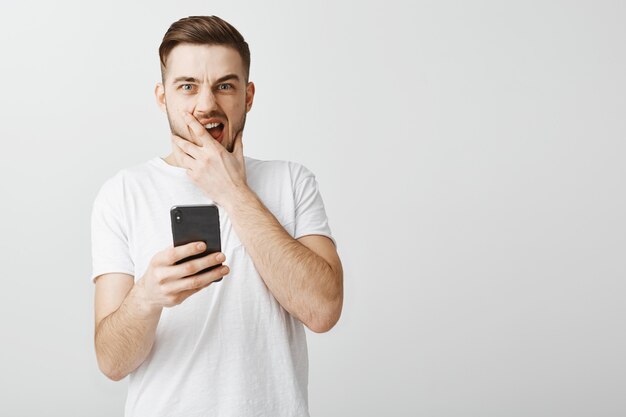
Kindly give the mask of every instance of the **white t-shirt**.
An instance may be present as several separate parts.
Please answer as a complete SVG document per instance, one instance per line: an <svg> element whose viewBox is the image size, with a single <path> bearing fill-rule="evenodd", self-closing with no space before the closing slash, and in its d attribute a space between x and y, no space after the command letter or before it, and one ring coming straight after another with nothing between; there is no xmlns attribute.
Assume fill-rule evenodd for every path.
<svg viewBox="0 0 626 417"><path fill-rule="evenodd" d="M308 357L304 326L278 303L266 286L232 226L228 213L219 206L222 251L231 272L220 282L213 284L188 298L179 305L163 309L152 350L142 364L130 374L125 410L125 417L271 416L308 417ZM94 201L91 221L93 269L91 280L104 273L119 272L133 275L136 282L142 277L155 253L173 245L169 208L175 205L214 204L192 181L184 169L170 165L158 156L146 162L121 170L102 185ZM244 156L248 185L294 239L313 234L326 235L334 241L314 174L301 164L288 161L264 161Z"/></svg>

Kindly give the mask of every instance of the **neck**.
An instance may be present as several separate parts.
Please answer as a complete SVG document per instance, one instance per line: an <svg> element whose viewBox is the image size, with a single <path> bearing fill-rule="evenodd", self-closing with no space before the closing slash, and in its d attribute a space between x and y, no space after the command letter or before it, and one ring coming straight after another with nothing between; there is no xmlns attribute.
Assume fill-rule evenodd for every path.
<svg viewBox="0 0 626 417"><path fill-rule="evenodd" d="M169 164L170 165L181 168L184 168L180 165L179 165L173 153L170 153L167 157L163 158L165 162Z"/></svg>

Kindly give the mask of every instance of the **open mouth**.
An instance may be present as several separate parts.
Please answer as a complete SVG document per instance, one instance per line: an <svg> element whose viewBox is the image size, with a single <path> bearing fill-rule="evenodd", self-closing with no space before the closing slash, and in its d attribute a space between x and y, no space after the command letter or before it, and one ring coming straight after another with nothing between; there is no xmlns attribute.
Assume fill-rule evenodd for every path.
<svg viewBox="0 0 626 417"><path fill-rule="evenodd" d="M215 122L217 123L209 123L204 126L214 139L220 142L222 141L224 133L224 124L220 122Z"/></svg>

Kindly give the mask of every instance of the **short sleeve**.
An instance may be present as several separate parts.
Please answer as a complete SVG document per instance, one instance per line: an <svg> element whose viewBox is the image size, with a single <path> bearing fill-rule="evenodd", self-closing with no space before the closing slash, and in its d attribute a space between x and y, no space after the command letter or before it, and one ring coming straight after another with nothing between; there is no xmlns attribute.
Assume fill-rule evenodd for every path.
<svg viewBox="0 0 626 417"><path fill-rule="evenodd" d="M294 189L295 211L295 223L294 238L297 239L303 236L315 234L327 236L332 240L335 246L338 246L331 232L323 201L315 175L305 167L296 163L295 185Z"/></svg>
<svg viewBox="0 0 626 417"><path fill-rule="evenodd" d="M93 203L91 219L92 267L91 281L95 283L95 278L101 274L117 272L134 275L134 264L130 255L128 235L123 208L123 189L120 175L119 174L103 183Z"/></svg>

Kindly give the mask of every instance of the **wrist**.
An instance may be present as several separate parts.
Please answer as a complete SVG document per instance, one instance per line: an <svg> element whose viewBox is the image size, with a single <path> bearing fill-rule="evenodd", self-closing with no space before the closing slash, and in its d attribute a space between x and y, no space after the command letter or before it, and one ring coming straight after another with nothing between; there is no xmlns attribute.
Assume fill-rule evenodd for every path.
<svg viewBox="0 0 626 417"><path fill-rule="evenodd" d="M131 289L127 298L132 311L137 319L144 320L152 318L155 316L160 316L163 307L151 303L147 295L147 292L143 284L143 280L139 280Z"/></svg>
<svg viewBox="0 0 626 417"><path fill-rule="evenodd" d="M246 186L234 189L230 196L225 202L223 206L227 212L231 213L233 209L239 206L245 205L249 205L251 200L253 200L257 198L256 194L246 184Z"/></svg>

